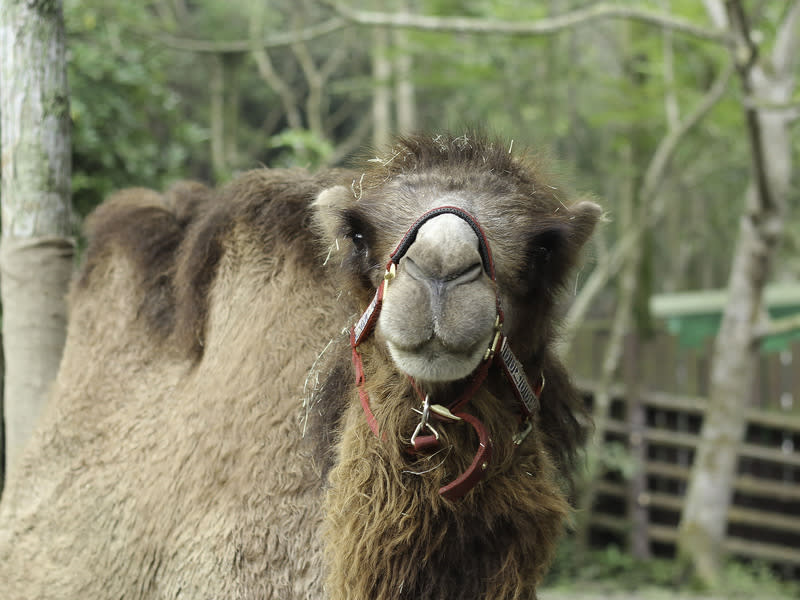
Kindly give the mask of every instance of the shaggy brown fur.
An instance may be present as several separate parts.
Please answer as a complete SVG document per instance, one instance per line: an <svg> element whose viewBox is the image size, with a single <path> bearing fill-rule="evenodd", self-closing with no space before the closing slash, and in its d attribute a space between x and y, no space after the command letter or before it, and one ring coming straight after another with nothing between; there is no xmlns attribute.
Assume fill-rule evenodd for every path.
<svg viewBox="0 0 800 600"><path fill-rule="evenodd" d="M97 210L86 226L91 240L86 263L72 290L67 347L50 405L0 503L0 597L11 600L26 598L276 598L389 599L532 598L552 555L566 510L565 487L576 448L582 443L581 403L551 350L553 301L598 215L593 205L563 206L529 163L508 156L507 146L477 139L445 137L405 139L362 173L258 170L215 192L196 184L182 184L163 196L147 190L122 191ZM495 256L508 336L530 375L543 370L547 383L533 432L517 450L511 442L518 420L509 387L494 370L468 408L486 424L494 440L494 457L487 478L457 504L444 500L436 491L470 464L477 444L474 433L458 424L442 426L443 450L433 455L409 456L404 447L418 417L409 409L419 403L406 378L394 367L378 334L362 347L368 385L382 437L372 435L359 405L344 328L352 324L373 293L390 250L422 210L422 199L455 191L463 194L486 231ZM312 202L326 188L333 189L326 202ZM456 384L439 389L443 395L455 393Z"/></svg>

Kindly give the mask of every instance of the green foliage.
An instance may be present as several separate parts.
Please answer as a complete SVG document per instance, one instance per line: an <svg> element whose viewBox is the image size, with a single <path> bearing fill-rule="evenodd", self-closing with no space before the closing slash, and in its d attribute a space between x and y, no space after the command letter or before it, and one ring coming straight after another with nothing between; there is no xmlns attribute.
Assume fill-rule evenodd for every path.
<svg viewBox="0 0 800 600"><path fill-rule="evenodd" d="M639 589L646 586L661 587L672 587L678 578L677 568L673 561L655 559L644 561L635 558L615 545L611 545L602 550L591 551L582 562L577 563L574 558L576 554L572 539L566 538L559 547L555 562L547 577L545 585L552 587L563 587L567 586L582 587L591 585L598 593Z"/></svg>
<svg viewBox="0 0 800 600"><path fill-rule="evenodd" d="M800 598L800 584L796 581L786 581L779 579L773 571L766 565L761 563L747 564L735 561L729 561L724 568L722 579L722 588L731 600L738 598L746 599L757 598Z"/></svg>
<svg viewBox="0 0 800 600"><path fill-rule="evenodd" d="M313 132L306 130L296 130L288 129L269 138L268 147L273 150L280 150L280 154L273 159L272 165L285 167L296 166L314 169L324 164L335 150L329 140L321 138Z"/></svg>
<svg viewBox="0 0 800 600"><path fill-rule="evenodd" d="M691 582L683 581L683 575L677 562L667 558L637 559L614 544L603 549L593 551L584 556L577 553L572 538L565 538L559 547L555 561L545 581L545 587L567 590L590 590L598 597L625 592L640 591L659 588L663 593L658 597L671 597L696 591ZM718 589L711 591L729 600L749 600L753 598L787 599L799 597L800 587L796 582L782 580L764 564L746 564L736 561L729 561L725 566ZM582 560L576 560L576 556L583 556ZM662 594L668 589L667 596Z"/></svg>
<svg viewBox="0 0 800 600"><path fill-rule="evenodd" d="M185 118L185 100L170 86L169 75L170 57L159 48L127 43L124 39L122 21L104 19L102 4L88 0L72 0L65 3L65 20L68 33L69 56L68 73L71 90L71 113L73 124L73 202L79 214L85 214L113 190L130 185L161 187L165 181L187 175L189 158L207 138L206 125Z"/></svg>
<svg viewBox="0 0 800 600"><path fill-rule="evenodd" d="M277 0L260 12L247 0L179 2L106 3L101 0L66 0L65 13L69 35L75 154L75 202L82 214L114 188L130 185L160 186L177 176L210 179L213 171L229 173L263 164L317 166L340 153L334 151L370 114L373 86L370 58L372 39L369 28L349 28L294 46L271 47L267 50L276 74L291 91L303 128L291 130L281 96L260 74L249 52L225 53L225 165L211 167L209 136L211 129L209 77L212 55L173 51L163 34L207 42L245 41L252 35L268 38L325 21L333 12L312 0ZM675 31L668 36L652 24L612 19L592 22L548 36L476 35L406 31L407 46L389 48L389 59L410 54L419 130L463 129L472 125L514 140L515 146L550 149L568 165L577 188L595 191L613 221L624 197L637 189L658 146L673 126L665 108L670 98L681 121L705 95L727 60L728 48ZM734 79L724 99L681 142L658 194L665 196L672 227L659 227L647 241L643 273L649 273L653 292L723 286L728 278L730 254L751 170L739 88ZM588 5L580 0L556 0L544 3L515 0L456 1L452 0L360 0L350 3L356 9L394 11L404 6L418 14L469 17L522 22L551 17ZM712 29L703 3L687 0L622 2L672 15ZM769 53L787 7L764 2L753 14L763 53ZM310 59L317 71L328 76L319 103L323 130L311 134L310 81L303 60ZM800 273L796 252L800 240L790 231L778 268L785 273ZM613 224L603 229L609 247L620 233ZM346 58L328 62L338 53Z"/></svg>
<svg viewBox="0 0 800 600"><path fill-rule="evenodd" d="M631 455L626 445L620 442L605 442L600 449L600 459L601 467L604 472L618 472L624 480L630 480L636 472L638 465Z"/></svg>

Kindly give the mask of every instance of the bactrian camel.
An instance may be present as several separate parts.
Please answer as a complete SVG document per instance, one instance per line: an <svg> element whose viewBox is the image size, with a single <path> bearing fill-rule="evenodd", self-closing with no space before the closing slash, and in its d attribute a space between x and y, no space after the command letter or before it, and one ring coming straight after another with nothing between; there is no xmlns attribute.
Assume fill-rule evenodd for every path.
<svg viewBox="0 0 800 600"><path fill-rule="evenodd" d="M501 141L471 135L406 137L353 172L255 169L218 190L186 182L162 194L143 189L124 190L109 199L87 219L88 250L71 292L68 337L60 371L44 416L20 462L14 465L0 507L0 599L291 599L382 600L531 599L550 562L567 514L570 480L587 424L583 403L554 352L556 301L601 211L590 201L571 202L537 162Z"/></svg>

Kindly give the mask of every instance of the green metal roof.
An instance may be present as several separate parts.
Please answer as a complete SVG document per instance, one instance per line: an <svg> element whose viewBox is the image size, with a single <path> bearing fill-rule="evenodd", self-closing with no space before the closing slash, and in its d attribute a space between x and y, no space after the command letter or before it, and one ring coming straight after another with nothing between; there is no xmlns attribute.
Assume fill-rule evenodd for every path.
<svg viewBox="0 0 800 600"><path fill-rule="evenodd" d="M715 336L719 328L721 317L728 295L727 290L709 290L704 291L654 295L650 301L650 310L654 317L664 319L670 332L678 336L680 345L689 348L702 346L708 338ZM771 318L778 319L800 313L800 284L793 283L769 284L765 290L766 307ZM783 351L795 340L800 340L800 329L786 333L767 337L762 344L762 350L766 352Z"/></svg>

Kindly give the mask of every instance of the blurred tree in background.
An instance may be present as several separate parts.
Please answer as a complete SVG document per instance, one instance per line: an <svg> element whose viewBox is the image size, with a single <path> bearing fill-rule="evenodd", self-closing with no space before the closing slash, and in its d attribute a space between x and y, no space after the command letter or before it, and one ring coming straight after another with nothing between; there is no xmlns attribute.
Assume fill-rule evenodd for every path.
<svg viewBox="0 0 800 600"><path fill-rule="evenodd" d="M90 0L65 1L73 105L75 205L82 215L112 189L131 184L159 186L180 176L222 181L235 171L265 164L337 165L374 140L376 131L453 129L475 124L513 140L517 148L532 146L557 156L573 187L597 192L614 218L631 185L635 187L661 139L708 90L727 59L727 49L719 41L623 19L594 20L547 35L482 34L379 28L349 24L325 2L311 1L266 3L169 0L122 4ZM747 185L749 158L737 89L733 85L707 116L681 138L658 192L665 207L656 232L648 238L646 263L659 262L652 292L718 287L726 283L743 188ZM453 3L447 0L365 0L347 5L368 10L530 23L594 3L566 0L532 3L521 0ZM701 3L683 0L619 3L640 10L649 9L715 31ZM778 3L764 3L753 26L768 49L784 9ZM776 277L797 277L800 228L790 228ZM613 223L597 251L602 254L620 234ZM374 60L374 50L382 48L385 61Z"/></svg>

